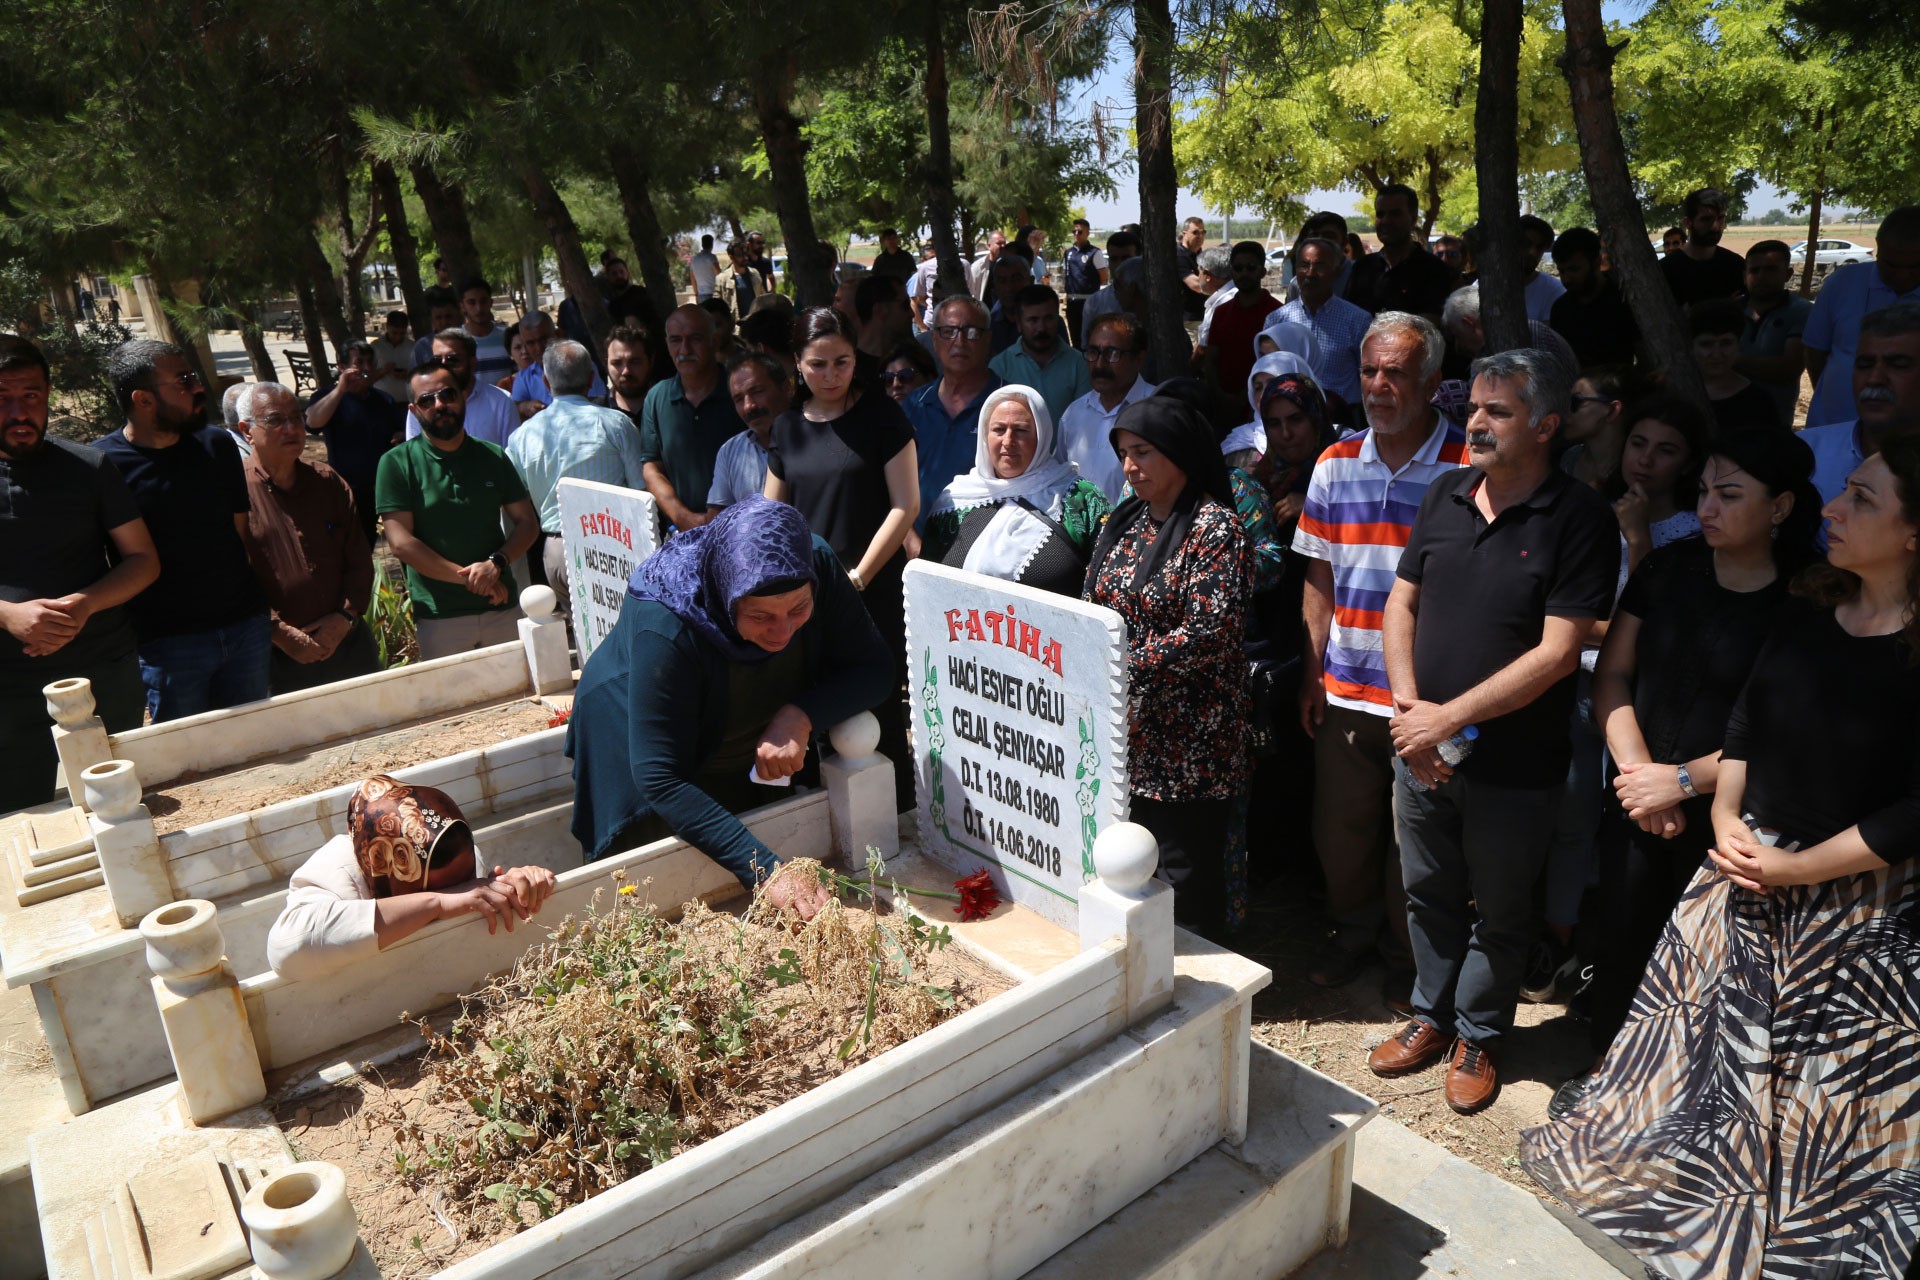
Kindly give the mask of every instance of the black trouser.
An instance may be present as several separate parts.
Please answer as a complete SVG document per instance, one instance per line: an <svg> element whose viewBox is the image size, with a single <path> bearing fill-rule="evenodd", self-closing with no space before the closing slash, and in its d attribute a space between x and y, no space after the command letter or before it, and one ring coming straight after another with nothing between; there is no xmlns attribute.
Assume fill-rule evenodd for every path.
<svg viewBox="0 0 1920 1280"><path fill-rule="evenodd" d="M1153 832L1159 847L1159 877L1174 887L1176 920L1183 926L1206 934L1220 930L1226 916L1224 851L1235 798L1165 801L1134 795L1130 802L1130 820Z"/></svg>
<svg viewBox="0 0 1920 1280"><path fill-rule="evenodd" d="M894 763L897 811L908 811L915 807L915 772L908 734L907 674L912 664L905 650L903 577L905 556L897 553L861 594L868 613L895 663L895 683L885 699L871 710L880 724L881 735L878 750ZM824 734L832 726L820 725L815 730Z"/></svg>
<svg viewBox="0 0 1920 1280"><path fill-rule="evenodd" d="M123 658L81 669L53 666L45 670L0 675L0 815L52 800L57 793L58 756L52 737L53 722L47 710L43 686L63 678L88 678L91 683L97 713L109 733L124 732L142 726L146 695L136 655L130 651Z"/></svg>
<svg viewBox="0 0 1920 1280"><path fill-rule="evenodd" d="M1085 306L1085 298L1069 298L1066 302L1066 321L1072 346L1079 350L1083 344L1083 314Z"/></svg>
<svg viewBox="0 0 1920 1280"><path fill-rule="evenodd" d="M365 488L350 487L355 507L355 513L370 548L376 544L377 513L375 503L375 490L370 486Z"/></svg>
<svg viewBox="0 0 1920 1280"><path fill-rule="evenodd" d="M312 663L300 663L275 647L270 656L269 681L271 693L276 696L375 673L381 670L377 643L367 623L361 618L328 658Z"/></svg>
<svg viewBox="0 0 1920 1280"><path fill-rule="evenodd" d="M1596 933L1601 940L1588 999L1591 1042L1597 1056L1605 1052L1624 1023L1635 994L1663 930L1682 894L1706 857L1712 836L1710 796L1683 801L1686 830L1670 840L1645 832L1629 819L1611 796L1600 832L1599 923Z"/></svg>

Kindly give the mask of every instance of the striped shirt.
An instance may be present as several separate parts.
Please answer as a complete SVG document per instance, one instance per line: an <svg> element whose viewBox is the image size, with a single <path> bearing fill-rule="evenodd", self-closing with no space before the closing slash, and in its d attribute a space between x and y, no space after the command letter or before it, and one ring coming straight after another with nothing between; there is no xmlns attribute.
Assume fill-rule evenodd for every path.
<svg viewBox="0 0 1920 1280"><path fill-rule="evenodd" d="M1325 687L1330 704L1384 716L1393 711L1382 641L1383 612L1409 532L1430 484L1441 474L1467 464L1464 431L1442 418L1414 456L1395 473L1379 458L1372 430L1337 442L1323 451L1312 475L1292 546L1297 553L1332 564L1334 611L1323 666Z"/></svg>

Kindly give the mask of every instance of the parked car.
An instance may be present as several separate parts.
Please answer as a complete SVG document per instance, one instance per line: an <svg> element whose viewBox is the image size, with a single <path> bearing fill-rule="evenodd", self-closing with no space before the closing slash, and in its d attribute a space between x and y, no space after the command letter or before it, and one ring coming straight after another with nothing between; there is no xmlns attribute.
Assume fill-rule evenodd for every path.
<svg viewBox="0 0 1920 1280"><path fill-rule="evenodd" d="M1267 251L1266 260L1268 271L1279 270L1290 255L1290 246L1283 245L1271 248Z"/></svg>
<svg viewBox="0 0 1920 1280"><path fill-rule="evenodd" d="M1836 239L1822 239L1815 242L1815 265L1821 267L1851 264L1871 260L1875 254L1871 248L1848 241ZM1802 265L1806 261L1808 242L1803 240L1794 245L1790 252L1790 260L1795 265Z"/></svg>

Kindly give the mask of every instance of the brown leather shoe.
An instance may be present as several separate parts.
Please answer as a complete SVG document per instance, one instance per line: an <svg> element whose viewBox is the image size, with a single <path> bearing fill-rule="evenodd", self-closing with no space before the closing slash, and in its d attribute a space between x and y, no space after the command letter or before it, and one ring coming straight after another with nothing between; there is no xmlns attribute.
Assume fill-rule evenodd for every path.
<svg viewBox="0 0 1920 1280"><path fill-rule="evenodd" d="M1390 1039L1373 1049L1369 1054L1368 1067L1375 1074L1386 1078L1419 1071L1440 1060L1445 1054L1453 1038L1417 1018L1411 1020Z"/></svg>
<svg viewBox="0 0 1920 1280"><path fill-rule="evenodd" d="M1498 1079L1490 1050L1463 1038L1455 1044L1446 1077L1444 1090L1447 1102L1457 1113L1470 1114L1488 1105L1498 1093Z"/></svg>

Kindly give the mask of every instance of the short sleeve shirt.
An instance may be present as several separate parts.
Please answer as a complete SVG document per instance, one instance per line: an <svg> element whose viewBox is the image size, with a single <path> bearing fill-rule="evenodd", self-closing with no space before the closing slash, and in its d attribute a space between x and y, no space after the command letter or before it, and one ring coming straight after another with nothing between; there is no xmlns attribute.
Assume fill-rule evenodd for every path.
<svg viewBox="0 0 1920 1280"><path fill-rule="evenodd" d="M221 427L206 427L182 437L176 444L159 450L135 446L119 431L103 437L97 444L127 482L153 537L161 568L159 578L131 602L130 610L140 641L212 630L267 611L267 600L253 573L233 517L248 515L250 503L239 452L231 434Z"/></svg>
<svg viewBox="0 0 1920 1280"><path fill-rule="evenodd" d="M10 603L57 598L88 587L109 570L111 543L107 533L141 517L141 512L118 469L97 449L49 435L35 458L15 459L0 453L0 598ZM76 671L132 653L135 637L124 606L92 614L78 635L54 654L36 658L25 657L22 642L0 628L0 682L31 688L61 678L61 671Z"/></svg>
<svg viewBox="0 0 1920 1280"><path fill-rule="evenodd" d="M1745 297L1745 266L1743 257L1717 245L1713 256L1705 261L1696 260L1683 251L1663 255L1659 266L1677 301L1684 308L1698 301Z"/></svg>
<svg viewBox="0 0 1920 1280"><path fill-rule="evenodd" d="M1345 299L1376 315L1384 311L1401 311L1419 315L1436 316L1441 313L1448 295L1459 281L1457 273L1429 251L1415 244L1407 258L1397 265L1390 264L1383 251L1371 252L1354 264L1345 289Z"/></svg>
<svg viewBox="0 0 1920 1280"><path fill-rule="evenodd" d="M867 393L832 422L809 422L798 408L785 412L774 423L767 459L768 470L786 483L790 499L806 520L810 529L825 541L848 568L858 565L892 505L883 469L914 437L914 429L897 404L884 394Z"/></svg>
<svg viewBox="0 0 1920 1280"><path fill-rule="evenodd" d="M724 384L717 385L696 405L687 398L679 375L652 386L643 404L640 426L640 456L643 462L656 462L663 467L679 501L690 509L704 510L706 498L712 488L719 448L744 428Z"/></svg>
<svg viewBox="0 0 1920 1280"><path fill-rule="evenodd" d="M1506 508L1489 524L1473 501L1484 474L1471 467L1441 475L1430 484L1396 570L1398 577L1421 588L1414 642L1415 678L1422 701L1445 702L1471 689L1539 644L1547 616L1587 619L1606 618L1614 601L1620 554L1618 525L1605 499L1554 468L1531 496ZM1571 674L1525 706L1479 725L1479 742L1461 772L1490 784L1541 789L1563 782L1571 756L1569 732L1575 685Z"/></svg>
<svg viewBox="0 0 1920 1280"><path fill-rule="evenodd" d="M379 459L391 445L393 435L411 415L376 386L359 397L342 393L333 414L321 432L326 444L327 464L355 489L365 491L372 487ZM318 389L308 402L309 408L333 392L333 384Z"/></svg>
<svg viewBox="0 0 1920 1280"><path fill-rule="evenodd" d="M422 435L392 450L381 459L375 491L377 513L408 512L412 517L414 535L457 566L475 563L500 550L506 541L501 508L528 496L523 482L502 448L467 436L457 450L443 451ZM406 575L415 613L430 618L460 616L513 607L516 591L510 573L501 574L508 593L507 603L497 606L459 584L431 580L409 566Z"/></svg>

